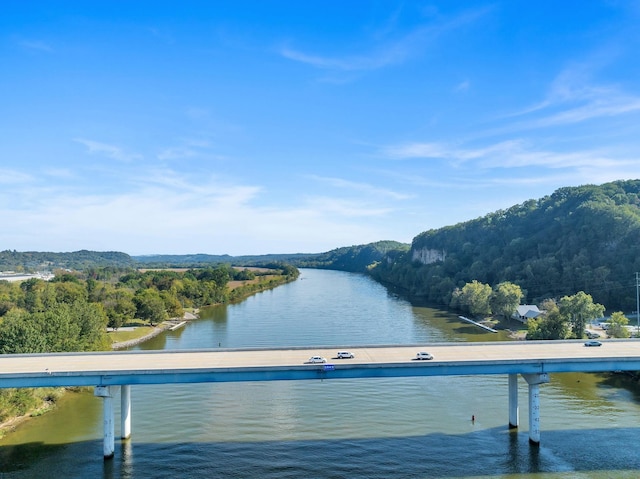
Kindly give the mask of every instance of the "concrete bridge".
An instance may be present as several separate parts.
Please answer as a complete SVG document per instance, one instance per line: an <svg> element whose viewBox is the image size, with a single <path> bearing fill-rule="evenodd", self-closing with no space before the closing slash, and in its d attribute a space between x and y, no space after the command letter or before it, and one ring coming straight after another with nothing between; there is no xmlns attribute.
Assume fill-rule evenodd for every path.
<svg viewBox="0 0 640 479"><path fill-rule="evenodd" d="M183 351L111 352L23 355L0 355L0 388L79 386L95 386L95 395L103 398L104 436L104 458L113 457L115 448L114 398L120 391L121 409L121 437L127 439L131 432L131 385L151 384L256 381L370 378L424 376L508 374L509 426L516 429L519 422L517 375L521 375L528 383L529 401L529 439L532 444L540 443L540 415L539 386L549 381L549 374L567 372L640 371L640 340L607 340L599 347L586 347L583 341L531 341L476 343L445 343L425 345L330 347L225 349ZM417 351L428 351L435 358L427 361L414 360ZM352 359L337 359L336 354L339 350L349 350L356 356ZM327 363L311 364L307 360L312 356L326 357Z"/></svg>

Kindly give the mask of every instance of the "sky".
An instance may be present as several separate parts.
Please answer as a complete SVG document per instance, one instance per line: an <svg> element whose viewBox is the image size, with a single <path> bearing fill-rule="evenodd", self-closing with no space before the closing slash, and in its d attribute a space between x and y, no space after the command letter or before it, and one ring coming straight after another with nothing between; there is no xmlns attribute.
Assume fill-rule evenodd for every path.
<svg viewBox="0 0 640 479"><path fill-rule="evenodd" d="M341 0L125 1L1 0L0 13L0 250L67 252L80 250L119 251L131 254L224 254L315 253L388 239L409 243L421 232L463 222L553 193L557 188L640 178L640 1L606 0L386 1Z"/></svg>

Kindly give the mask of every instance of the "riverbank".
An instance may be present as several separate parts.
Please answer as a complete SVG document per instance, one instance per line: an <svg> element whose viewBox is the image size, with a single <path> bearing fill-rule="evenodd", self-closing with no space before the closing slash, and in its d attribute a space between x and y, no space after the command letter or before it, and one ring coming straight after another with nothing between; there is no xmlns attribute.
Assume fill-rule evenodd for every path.
<svg viewBox="0 0 640 479"><path fill-rule="evenodd" d="M197 319L198 309L193 312L185 312L182 318L174 318L164 322L157 326L152 327L144 326L139 326L149 330L149 333L134 339L123 341L115 342L111 345L112 350L117 350L124 349L138 345L143 343L168 330L176 329L176 327L185 325L189 321Z"/></svg>

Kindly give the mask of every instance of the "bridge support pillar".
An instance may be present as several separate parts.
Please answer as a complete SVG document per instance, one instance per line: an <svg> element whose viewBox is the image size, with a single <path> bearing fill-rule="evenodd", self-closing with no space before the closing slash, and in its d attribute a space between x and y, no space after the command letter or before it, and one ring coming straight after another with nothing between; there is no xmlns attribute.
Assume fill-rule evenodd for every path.
<svg viewBox="0 0 640 479"><path fill-rule="evenodd" d="M128 439L131 435L131 385L122 385L121 388L121 439Z"/></svg>
<svg viewBox="0 0 640 479"><path fill-rule="evenodd" d="M114 432L114 412L113 395L117 392L118 388L117 386L96 386L94 390L94 395L103 398L103 449L104 459L109 459L113 458L115 449Z"/></svg>
<svg viewBox="0 0 640 479"><path fill-rule="evenodd" d="M535 445L539 445L540 441L540 409L539 386L541 384L549 382L549 376L546 372L539 374L522 374L529 386L529 442Z"/></svg>
<svg viewBox="0 0 640 479"><path fill-rule="evenodd" d="M509 428L512 429L518 428L519 424L519 416L518 393L517 374L509 374L508 378L509 398Z"/></svg>

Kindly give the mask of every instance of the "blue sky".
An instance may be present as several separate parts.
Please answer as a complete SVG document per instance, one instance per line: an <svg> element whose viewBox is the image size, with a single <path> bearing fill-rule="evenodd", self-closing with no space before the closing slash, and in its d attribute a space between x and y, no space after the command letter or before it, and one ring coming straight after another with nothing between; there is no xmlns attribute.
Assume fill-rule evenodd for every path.
<svg viewBox="0 0 640 479"><path fill-rule="evenodd" d="M117 1L2 0L0 10L0 250L39 251L113 250L133 254L222 254L311 253L381 240L411 241L418 233L471 219L552 193L556 188L640 177L640 2L636 1L341 1Z"/></svg>

